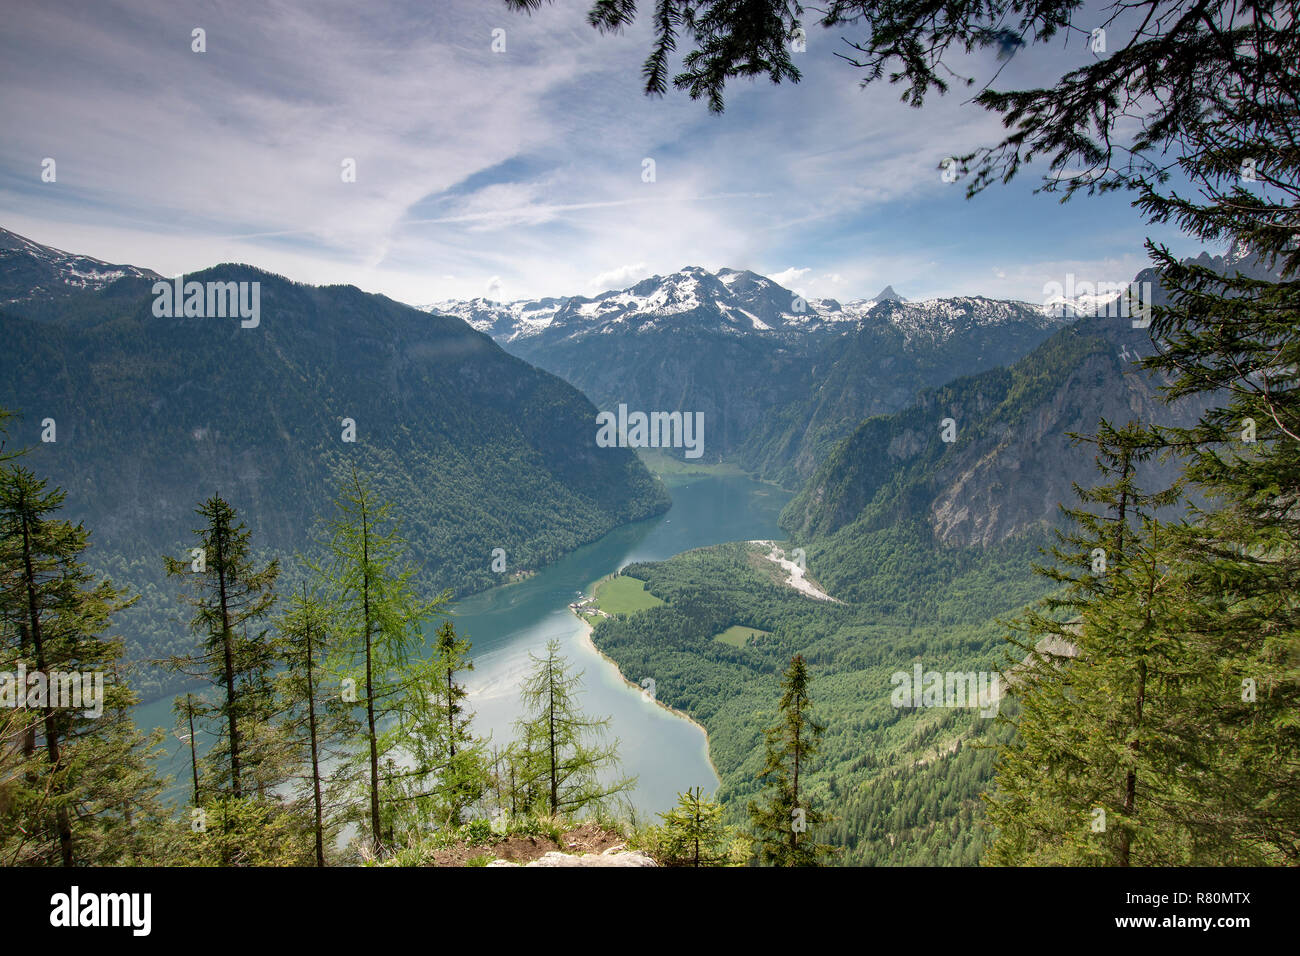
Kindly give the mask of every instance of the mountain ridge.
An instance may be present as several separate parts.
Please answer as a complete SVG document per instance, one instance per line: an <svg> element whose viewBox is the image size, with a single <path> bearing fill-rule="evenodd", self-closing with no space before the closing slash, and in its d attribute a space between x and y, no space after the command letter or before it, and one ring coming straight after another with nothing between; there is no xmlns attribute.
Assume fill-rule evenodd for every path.
<svg viewBox="0 0 1300 956"><path fill-rule="evenodd" d="M969 296L911 302L898 297L869 300L804 299L773 280L748 271L690 266L668 276L653 276L591 298L578 296L496 303L481 298L424 308L458 317L492 337L508 351L575 384L600 407L704 413L708 426L707 460L738 456L742 466L766 479L793 486L809 475L819 456L867 415L898 410L920 390L962 374L1010 363L1036 345L1063 323L1032 304ZM823 385L835 381L834 396Z"/></svg>
<svg viewBox="0 0 1300 956"><path fill-rule="evenodd" d="M162 279L158 273L137 266L111 263L89 256L72 253L39 243L0 226L0 307L18 305L39 298L57 298L88 290L97 291L122 278Z"/></svg>
<svg viewBox="0 0 1300 956"><path fill-rule="evenodd" d="M841 332L847 326L874 320L890 322L897 306L908 305L912 316L925 308L940 309L940 303L969 301L1006 302L1031 310L1040 308L1032 303L996 299L978 295L908 301L888 285L873 298L841 301L830 297L803 297L768 277L746 270L723 268L714 273L697 266L685 266L673 273L650 276L622 289L610 289L593 296L552 296L501 302L482 297L443 300L415 307L422 311L455 315L505 345L522 338L561 333L572 336L604 332L609 326L630 322L638 328L654 327L654 320L691 313L694 319L713 318L717 329L738 333L769 333L783 339L810 333Z"/></svg>
<svg viewBox="0 0 1300 956"><path fill-rule="evenodd" d="M394 503L426 590L478 591L551 562L620 525L666 511L667 491L628 449L598 447L595 407L570 384L505 352L490 339L451 316L432 316L353 286L309 286L245 265L223 265L187 274L186 281L258 283L261 315L257 328L242 328L240 318L171 318L154 315L153 278L124 276L99 289L32 303L37 316L1 308L0 406L22 414L8 429L13 444L31 446L24 462L67 492L66 515L94 530L93 565L143 598L121 618L132 659L138 662L187 651L189 638L162 572L161 556L187 548L197 503L217 492L233 504L253 532L255 547L286 558L313 547L316 521L331 515L339 478L354 464L373 477L378 494ZM150 670L137 683L147 697L177 687L176 679ZM504 551L505 572L492 567L496 548ZM47 420L53 420L52 442L40 440Z"/></svg>

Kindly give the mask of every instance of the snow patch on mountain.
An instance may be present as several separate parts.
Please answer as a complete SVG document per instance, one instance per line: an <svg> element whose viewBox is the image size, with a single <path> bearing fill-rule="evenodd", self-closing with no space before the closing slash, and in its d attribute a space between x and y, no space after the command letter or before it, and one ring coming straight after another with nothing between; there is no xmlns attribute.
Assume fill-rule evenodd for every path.
<svg viewBox="0 0 1300 956"><path fill-rule="evenodd" d="M20 303L46 297L64 295L81 290L97 290L127 276L150 279L162 279L158 272L129 265L109 263L89 256L74 254L38 243L0 227L0 305Z"/></svg>
<svg viewBox="0 0 1300 956"><path fill-rule="evenodd" d="M1015 321L1055 321L1038 306L971 296L909 302L888 286L875 298L842 302L829 298L806 299L768 278L746 270L720 269L716 274L694 265L667 276L652 275L623 290L610 290L592 298L581 296L499 303L481 299L442 302L422 307L427 311L456 315L504 345L530 336L577 339L590 334L610 334L621 328L638 332L681 326L728 335L756 335L794 341L812 334L838 334L867 325L889 325L899 330L907 340L941 341L958 332L981 326L996 326Z"/></svg>

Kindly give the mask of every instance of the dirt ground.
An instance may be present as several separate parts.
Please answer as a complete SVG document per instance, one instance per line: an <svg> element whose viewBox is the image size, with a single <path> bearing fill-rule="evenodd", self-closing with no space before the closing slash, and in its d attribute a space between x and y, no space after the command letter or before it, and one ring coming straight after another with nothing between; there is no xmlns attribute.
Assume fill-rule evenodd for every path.
<svg viewBox="0 0 1300 956"><path fill-rule="evenodd" d="M482 846L460 844L435 852L429 865L443 867L464 866L471 858L486 856L518 863L525 863L536 859L548 852L557 850L578 855L586 853L599 853L625 842L624 838L616 832L605 830L595 823L587 823L562 833L560 845L545 836L510 835L493 844Z"/></svg>

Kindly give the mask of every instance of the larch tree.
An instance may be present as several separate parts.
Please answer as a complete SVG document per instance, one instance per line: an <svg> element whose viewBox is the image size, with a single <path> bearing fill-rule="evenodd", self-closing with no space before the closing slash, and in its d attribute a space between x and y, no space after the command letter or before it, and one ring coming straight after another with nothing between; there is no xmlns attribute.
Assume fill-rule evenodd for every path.
<svg viewBox="0 0 1300 956"><path fill-rule="evenodd" d="M460 823L465 812L478 803L488 788L491 773L485 742L474 736L471 727L473 716L467 705L468 694L457 675L474 667L469 656L470 642L458 636L450 620L442 622L437 632L431 656L422 667L423 677L414 681L397 730L399 745L405 749L412 768L398 771L398 788L407 826L416 830L425 826L454 827Z"/></svg>
<svg viewBox="0 0 1300 956"><path fill-rule="evenodd" d="M541 656L529 654L534 666L521 685L520 697L524 714L516 724L519 779L515 785L522 794L521 807L548 812L554 816L577 814L585 809L601 807L607 800L631 790L636 779L618 774L618 741L606 739L610 718L590 718L580 711L578 700L583 674L569 674L567 661L560 653L559 641L550 640Z"/></svg>
<svg viewBox="0 0 1300 956"><path fill-rule="evenodd" d="M380 806L384 785L380 769L399 742L381 732L381 724L397 718L409 688L420 675L420 662L428 655L423 626L445 610L450 600L449 590L430 600L418 594L412 580L416 569L409 563L408 548L393 518L391 502L382 501L370 483L353 468L336 499L337 515L329 522L325 562L315 568L327 585L334 615L338 668L343 680L360 693L357 702L364 707L363 751L355 756L364 762L371 848L379 856L389 835Z"/></svg>
<svg viewBox="0 0 1300 956"><path fill-rule="evenodd" d="M335 650L331 611L327 602L304 582L288 601L285 610L276 623L284 668L278 678L278 693L284 704L282 727L294 751L293 770L295 788L311 809L315 865L326 866L326 845L337 834L338 826L333 817L336 781L326 770L326 763L340 756L343 740L355 734L358 727L350 705L341 700L327 666Z"/></svg>

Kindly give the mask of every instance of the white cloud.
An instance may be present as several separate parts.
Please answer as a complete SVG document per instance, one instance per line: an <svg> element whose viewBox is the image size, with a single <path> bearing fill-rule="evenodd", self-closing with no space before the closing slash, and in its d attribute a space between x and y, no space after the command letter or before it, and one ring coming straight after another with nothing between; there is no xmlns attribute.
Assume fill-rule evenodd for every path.
<svg viewBox="0 0 1300 956"><path fill-rule="evenodd" d="M806 275L812 271L811 267L798 268L796 267L790 267L780 272L769 274L768 278L780 285L789 288L793 288L793 284L796 283Z"/></svg>
<svg viewBox="0 0 1300 956"><path fill-rule="evenodd" d="M611 289L620 290L634 284L639 280L651 274L643 261L635 264L626 265L602 272L592 277L588 282L587 287L598 292L606 291Z"/></svg>
<svg viewBox="0 0 1300 956"><path fill-rule="evenodd" d="M348 282L413 303L484 295L491 279L517 298L599 291L692 264L755 269L792 260L815 264L770 275L783 285L803 284L806 295L867 296L888 283L904 289L1024 290L1040 287L1023 269L992 272L988 256L1014 256L986 231L898 215L887 204L963 202L960 187L941 182L937 163L944 155L997 138L997 120L950 95L917 111L898 102L896 88L859 89L858 73L830 54L839 38L811 29L802 84L737 83L720 118L683 95L646 99L639 73L652 29L648 14L623 34L602 37L583 22L590 0L563 0L530 16L511 13L500 3L396 0L379 16L349 0L229 0L205 14L208 53L190 52L191 12L163 0L137 0L129 11L103 0L93 18L52 3L17 5L0 36L0 223L43 243L172 274L226 261L246 261L309 283ZM1051 229L1061 257L1090 255L1063 245L1087 231ZM58 159L59 183L39 183L39 159ZM1022 50L1007 68L1019 83L1034 60ZM507 29L507 53L491 53L491 29ZM343 157L357 159L356 183L339 179ZM656 182L641 182L642 157L656 158Z"/></svg>

